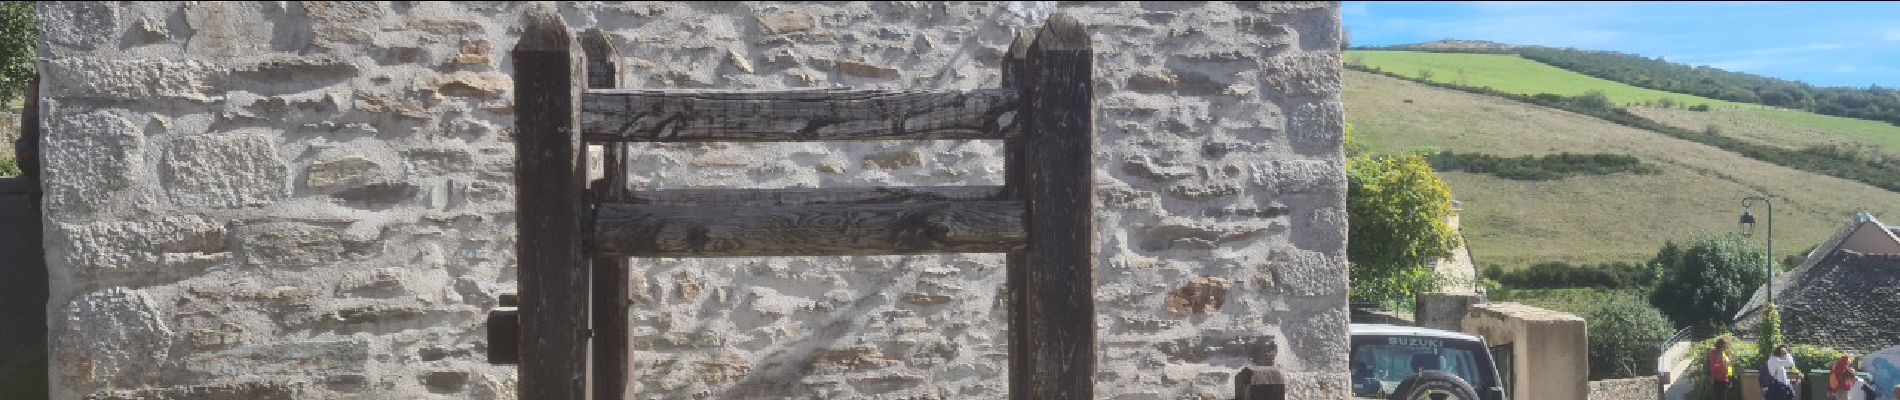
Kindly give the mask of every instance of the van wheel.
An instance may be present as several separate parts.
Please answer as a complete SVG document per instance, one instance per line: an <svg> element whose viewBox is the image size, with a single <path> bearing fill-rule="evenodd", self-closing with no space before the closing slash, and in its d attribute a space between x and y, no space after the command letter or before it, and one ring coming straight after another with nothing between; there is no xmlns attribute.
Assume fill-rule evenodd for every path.
<svg viewBox="0 0 1900 400"><path fill-rule="evenodd" d="M1472 385L1455 375L1444 371L1425 371L1404 381L1398 385L1391 400L1480 400Z"/></svg>

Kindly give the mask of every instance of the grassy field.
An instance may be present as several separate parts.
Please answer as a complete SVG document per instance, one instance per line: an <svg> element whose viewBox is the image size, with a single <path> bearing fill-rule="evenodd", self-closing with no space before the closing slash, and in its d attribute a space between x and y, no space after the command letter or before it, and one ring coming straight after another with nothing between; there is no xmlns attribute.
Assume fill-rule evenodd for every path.
<svg viewBox="0 0 1900 400"><path fill-rule="evenodd" d="M1816 145L1851 143L1878 147L1889 153L1900 153L1900 127L1882 122L1822 115L1806 112L1772 108L1720 109L1704 112L1648 107L1630 107L1630 111L1647 118L1670 125L1699 131L1709 126L1715 126L1721 134L1758 143L1793 149L1798 149Z"/></svg>
<svg viewBox="0 0 1900 400"><path fill-rule="evenodd" d="M1600 90L1613 102L1620 104L1632 104L1668 98L1675 102L1687 105L1708 104L1712 107L1729 108L1757 108L1761 106L1643 88L1589 76L1508 54L1482 54L1352 50L1345 52L1345 60L1416 78L1425 70L1431 71L1433 81L1484 87L1488 86L1503 92L1525 94L1550 93L1570 96L1582 94L1591 90Z"/></svg>
<svg viewBox="0 0 1900 400"><path fill-rule="evenodd" d="M1432 81L1491 87L1505 92L1525 94L1548 93L1575 95L1591 90L1600 90L1616 104L1630 104L1652 101L1665 97L1684 104L1710 104L1714 109L1708 112L1689 111L1681 108L1631 107L1631 111L1647 118L1675 126L1698 131L1713 124L1724 134L1764 144L1797 149L1820 144L1855 143L1890 149L1889 153L1900 153L1900 126L1874 121L1824 115L1648 89L1589 76L1508 54L1476 54L1354 50L1345 52L1348 62L1356 62L1412 77L1418 77L1422 70L1432 70Z"/></svg>
<svg viewBox="0 0 1900 400"><path fill-rule="evenodd" d="M1633 300L1647 304L1647 300L1640 291L1628 289L1565 288L1561 289L1508 289L1494 291L1486 294L1491 302L1513 302L1585 316L1600 307L1620 298Z"/></svg>
<svg viewBox="0 0 1900 400"><path fill-rule="evenodd" d="M1533 106L1500 98L1449 90L1356 71L1347 71L1342 99L1356 135L1374 151L1389 152L1431 148L1507 156L1552 154L1561 152L1627 154L1660 168L1663 172L1650 175L1626 174L1576 177L1554 181L1512 181L1481 174L1443 173L1457 199L1462 200L1462 229L1476 263L1518 267L1547 260L1586 263L1647 261L1665 240L1681 240L1702 232L1734 232L1741 197L1766 193L1775 200L1777 255L1794 254L1825 239L1862 208L1889 219L1900 220L1900 195L1859 183L1769 164L1720 149L1567 112Z"/></svg>

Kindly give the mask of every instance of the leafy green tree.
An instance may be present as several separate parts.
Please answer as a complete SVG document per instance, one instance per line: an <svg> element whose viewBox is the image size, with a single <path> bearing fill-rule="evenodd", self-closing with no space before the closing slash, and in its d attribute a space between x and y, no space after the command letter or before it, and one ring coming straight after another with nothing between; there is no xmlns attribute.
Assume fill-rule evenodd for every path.
<svg viewBox="0 0 1900 400"><path fill-rule="evenodd" d="M1588 337L1590 376L1591 380L1628 378L1651 373L1659 353L1657 344L1667 339L1672 332L1672 325L1656 308L1637 300L1618 300L1595 310L1586 316Z"/></svg>
<svg viewBox="0 0 1900 400"><path fill-rule="evenodd" d="M1651 262L1659 281L1650 295L1650 301L1679 326L1726 327L1757 288L1766 281L1767 273L1764 269L1765 252L1734 234L1697 236L1680 248L1669 242Z"/></svg>
<svg viewBox="0 0 1900 400"><path fill-rule="evenodd" d="M1448 226L1447 219L1452 213L1449 189L1434 173L1424 156L1416 155L1363 155L1362 147L1353 140L1348 126L1347 149L1354 154L1346 161L1349 178L1347 208L1349 221L1348 256L1351 262L1352 298L1354 302L1370 302L1394 309L1410 309L1418 293L1435 290L1441 281L1430 265L1432 259L1447 256L1458 243L1457 233Z"/></svg>
<svg viewBox="0 0 1900 400"><path fill-rule="evenodd" d="M37 28L34 16L34 2L9 2L0 3L0 103L9 103L20 98L35 73Z"/></svg>

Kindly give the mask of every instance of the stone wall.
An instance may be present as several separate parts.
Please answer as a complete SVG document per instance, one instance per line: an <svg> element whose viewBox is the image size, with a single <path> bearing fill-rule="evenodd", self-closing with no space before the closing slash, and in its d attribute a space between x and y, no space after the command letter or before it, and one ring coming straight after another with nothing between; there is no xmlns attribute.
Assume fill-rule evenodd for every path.
<svg viewBox="0 0 1900 400"><path fill-rule="evenodd" d="M1646 376L1633 378L1592 381L1589 382L1589 400L1627 400L1658 399L1662 396L1657 376Z"/></svg>
<svg viewBox="0 0 1900 400"><path fill-rule="evenodd" d="M261 2L39 3L44 91L51 381L56 398L511 398L513 368L484 364L481 317L514 282L510 49L527 5L514 2ZM1000 60L1015 30L1036 26L1051 10L1073 14L1087 26L1097 47L1099 396L1110 400L1231 397L1231 374L1251 362L1272 362L1288 370L1295 399L1343 399L1347 318L1337 3L773 3L568 3L558 5L571 27L603 27L628 58L630 87L753 89L820 87L969 89L1000 86ZM1006 391L1006 339L1000 255L637 261L634 324L641 398L1000 398ZM998 184L1001 144L992 142L635 145L632 180L644 188Z"/></svg>

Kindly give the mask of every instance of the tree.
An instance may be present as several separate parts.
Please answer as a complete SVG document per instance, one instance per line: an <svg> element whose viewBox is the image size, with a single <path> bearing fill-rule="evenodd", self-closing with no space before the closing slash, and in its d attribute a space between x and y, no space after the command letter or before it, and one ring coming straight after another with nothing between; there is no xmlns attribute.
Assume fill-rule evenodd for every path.
<svg viewBox="0 0 1900 400"><path fill-rule="evenodd" d="M1449 190L1446 184L1435 175L1425 157L1418 155L1381 155L1357 154L1346 160L1349 178L1347 208L1349 221L1348 254L1352 284L1351 298L1356 302L1373 302L1392 309L1410 309L1418 293L1435 290L1440 281L1430 264L1433 259L1447 256L1458 243L1457 233L1448 226L1447 219L1452 213ZM1361 147L1352 138L1348 126L1347 147L1359 154Z"/></svg>
<svg viewBox="0 0 1900 400"><path fill-rule="evenodd" d="M35 23L33 2L9 2L0 3L0 103L9 103L19 98L32 79L35 72L37 27Z"/></svg>
<svg viewBox="0 0 1900 400"><path fill-rule="evenodd" d="M1428 69L1420 69L1418 75L1419 79L1425 81L1431 81L1434 75L1432 70Z"/></svg>
<svg viewBox="0 0 1900 400"><path fill-rule="evenodd" d="M1618 300L1593 311L1586 316L1588 337L1590 380L1629 378L1650 373L1659 354L1657 344L1667 339L1672 331L1672 324L1654 307L1639 301L1629 300Z"/></svg>
<svg viewBox="0 0 1900 400"><path fill-rule="evenodd" d="M1728 326L1735 315L1758 287L1766 281L1767 273L1764 269L1765 252L1734 234L1697 236L1677 251L1673 243L1668 243L1652 262L1659 281L1649 296L1651 302L1680 327L1694 326L1720 328Z"/></svg>

